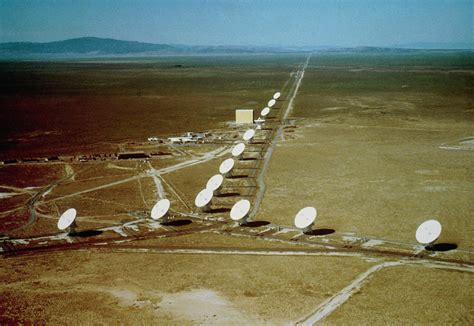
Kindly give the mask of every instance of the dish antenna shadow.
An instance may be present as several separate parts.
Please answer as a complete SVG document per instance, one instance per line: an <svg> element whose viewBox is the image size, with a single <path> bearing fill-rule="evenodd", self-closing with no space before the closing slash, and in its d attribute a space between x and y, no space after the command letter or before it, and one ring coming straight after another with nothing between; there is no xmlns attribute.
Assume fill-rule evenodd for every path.
<svg viewBox="0 0 474 326"><path fill-rule="evenodd" d="M315 236L322 236L330 234L335 233L335 229L323 228L321 229L313 229L310 231L305 233L306 235Z"/></svg>
<svg viewBox="0 0 474 326"><path fill-rule="evenodd" d="M441 251L441 252L453 250L457 248L458 247L457 244L451 243L436 243L424 249L431 251Z"/></svg>
<svg viewBox="0 0 474 326"><path fill-rule="evenodd" d="M260 227L265 226L270 224L271 223L267 221L263 221L259 220L261 221L248 221L243 225L241 226L248 227Z"/></svg>

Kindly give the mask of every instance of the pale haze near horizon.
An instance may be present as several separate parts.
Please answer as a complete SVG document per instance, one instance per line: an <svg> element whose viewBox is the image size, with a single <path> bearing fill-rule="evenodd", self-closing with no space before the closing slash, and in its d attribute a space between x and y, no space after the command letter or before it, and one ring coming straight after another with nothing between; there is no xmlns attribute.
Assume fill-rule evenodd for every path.
<svg viewBox="0 0 474 326"><path fill-rule="evenodd" d="M19 41L46 42L86 36L91 36L155 43L198 45L319 46L323 45L338 46L387 46L426 43L466 44L472 47L474 30L473 25L474 0L435 0L431 1L409 0L310 1L268 0L242 1L195 0L184 1L106 0L85 0L81 1L63 0L22 1L0 0L0 42L15 42Z"/></svg>

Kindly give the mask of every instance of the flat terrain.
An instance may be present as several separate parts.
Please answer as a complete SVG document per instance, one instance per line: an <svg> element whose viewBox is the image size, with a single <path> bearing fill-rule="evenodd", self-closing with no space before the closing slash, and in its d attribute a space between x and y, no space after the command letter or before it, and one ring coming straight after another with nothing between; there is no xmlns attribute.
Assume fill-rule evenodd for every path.
<svg viewBox="0 0 474 326"><path fill-rule="evenodd" d="M464 247L474 248L474 229L469 217L474 214L474 203L471 199L474 192L473 145L460 150L454 147L474 136L474 77L473 73L443 70L433 71L430 60L415 71L410 67L389 65L384 69L368 67L366 61L357 57L351 62L343 62L327 68L327 58L314 55L311 60L298 95L292 117L298 119L296 132L287 135L275 151L266 179L268 187L261 213L274 223L291 224L294 216L301 207L312 205L317 206L319 214L316 226L393 240L414 241L414 231L421 222L430 218L439 219L445 227L441 241L454 242Z"/></svg>
<svg viewBox="0 0 474 326"><path fill-rule="evenodd" d="M21 321L64 323L72 319L79 323L106 322L146 323L155 322L194 324L204 323L219 324L234 324L247 323L284 325L295 321L371 264L354 259L337 258L271 257L221 256L205 255L173 255L122 253L95 253L74 252L62 254L54 254L47 257L36 256L33 260L24 257L15 261L11 267L30 272L12 275L6 267L1 270L2 279L7 280L1 285L2 296L3 322L18 320L16 316L21 316ZM331 271L335 268L343 268L338 277L322 284L321 279L331 279ZM95 309L94 305L100 300L102 309ZM323 270L319 267L323 262L328 268ZM308 279L303 281L300 275L308 275ZM43 263L51 267L46 270L42 268Z"/></svg>
<svg viewBox="0 0 474 326"><path fill-rule="evenodd" d="M344 323L349 315L362 323L369 324L376 324L385 323L395 320L399 323L442 324L471 324L473 319L472 306L473 296L472 289L474 282L471 275L461 274L454 272L439 270L429 270L417 267L391 267L379 273L361 290L351 299L350 304L345 305L328 317L326 323L331 324Z"/></svg>
<svg viewBox="0 0 474 326"><path fill-rule="evenodd" d="M207 57L176 57L156 59L144 59L117 61L73 62L0 62L0 158L29 157L48 154L79 154L83 152L95 153L117 151L117 143L129 139L145 140L149 136L177 134L189 131L203 131L216 128L235 117L234 109L241 107L263 108L265 98L271 96L274 89L280 88L288 78L288 74L301 59L293 57Z"/></svg>
<svg viewBox="0 0 474 326"><path fill-rule="evenodd" d="M124 161L106 156L87 160L65 159L53 162L7 164L0 167L0 323L90 324L94 323L224 325L350 324L356 321L363 324L474 324L474 230L472 226L474 182L474 63L472 53L450 52L408 54L322 54L294 56L135 59L110 61L0 63L0 74L12 82L0 84L1 158L109 153L121 150L164 151L167 155ZM277 89L283 93L253 144L247 144L244 160L236 160L236 166L205 213L194 206L194 198L240 139L247 126L232 126L235 107L249 107L259 112ZM414 235L418 224L433 217L441 222L444 228L434 252L416 243ZM176 145L146 142L146 137L179 134L187 131L212 131L213 135L201 144ZM305 206L316 206L319 212L311 233L304 234L293 226L294 215ZM242 226L229 220L229 209L242 198L251 200L252 222ZM69 234L56 228L59 215L70 206L78 209L78 234ZM170 223L150 220L150 210L159 198L171 199Z"/></svg>

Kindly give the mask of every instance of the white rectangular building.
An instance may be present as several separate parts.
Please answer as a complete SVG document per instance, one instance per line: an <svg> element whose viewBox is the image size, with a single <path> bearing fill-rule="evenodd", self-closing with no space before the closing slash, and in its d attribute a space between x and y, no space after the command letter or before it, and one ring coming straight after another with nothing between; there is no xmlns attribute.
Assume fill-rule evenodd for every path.
<svg viewBox="0 0 474 326"><path fill-rule="evenodd" d="M238 124L253 124L254 122L254 110L250 109L238 109L234 112L236 113L236 117L235 122Z"/></svg>

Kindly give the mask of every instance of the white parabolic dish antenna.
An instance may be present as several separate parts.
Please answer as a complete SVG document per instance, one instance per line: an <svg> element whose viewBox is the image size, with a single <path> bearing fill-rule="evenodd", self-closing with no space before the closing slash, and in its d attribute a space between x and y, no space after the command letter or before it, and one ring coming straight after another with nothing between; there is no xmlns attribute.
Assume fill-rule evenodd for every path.
<svg viewBox="0 0 474 326"><path fill-rule="evenodd" d="M209 179L206 185L206 189L213 191L217 190L221 185L222 185L224 177L220 174L216 174Z"/></svg>
<svg viewBox="0 0 474 326"><path fill-rule="evenodd" d="M200 208L205 206L211 202L213 196L213 192L209 189L206 188L199 192L195 199L195 205Z"/></svg>
<svg viewBox="0 0 474 326"><path fill-rule="evenodd" d="M437 240L441 233L442 227L440 223L436 220L432 219L433 220L428 220L422 223L418 228L416 232L416 239L419 243L424 244L428 244L432 243Z"/></svg>
<svg viewBox="0 0 474 326"><path fill-rule="evenodd" d="M295 226L301 229L305 229L309 227L313 224L315 220L317 215L317 211L316 208L312 207L305 207L298 212L295 217Z"/></svg>
<svg viewBox="0 0 474 326"><path fill-rule="evenodd" d="M219 172L222 174L226 174L230 172L233 168L235 163L233 159L231 158L229 158L222 162L219 168Z"/></svg>
<svg viewBox="0 0 474 326"><path fill-rule="evenodd" d="M255 134L255 130L253 129L249 129L244 133L243 138L243 140L247 141L251 140L254 136Z"/></svg>
<svg viewBox="0 0 474 326"><path fill-rule="evenodd" d="M270 112L270 108L266 107L263 109L262 108L261 115L263 117L267 116Z"/></svg>
<svg viewBox="0 0 474 326"><path fill-rule="evenodd" d="M151 218L155 220L157 220L161 218L166 215L170 207L170 201L167 199L161 199L154 205L151 211Z"/></svg>
<svg viewBox="0 0 474 326"><path fill-rule="evenodd" d="M60 230L64 230L71 226L74 223L77 213L76 209L72 208L71 208L67 210L60 216L57 226Z"/></svg>
<svg viewBox="0 0 474 326"><path fill-rule="evenodd" d="M250 209L250 201L245 199L243 199L234 204L230 212L230 216L232 220L237 221L244 219L247 215Z"/></svg>
<svg viewBox="0 0 474 326"><path fill-rule="evenodd" d="M245 148L245 144L243 143L239 143L233 147L232 151L232 155L235 157L239 156L244 152Z"/></svg>
<svg viewBox="0 0 474 326"><path fill-rule="evenodd" d="M271 108L272 107L276 104L276 103L275 99L271 99L268 103L267 106Z"/></svg>
<svg viewBox="0 0 474 326"><path fill-rule="evenodd" d="M280 98L281 94L280 92L276 92L273 96L274 101L275 100L278 100Z"/></svg>

